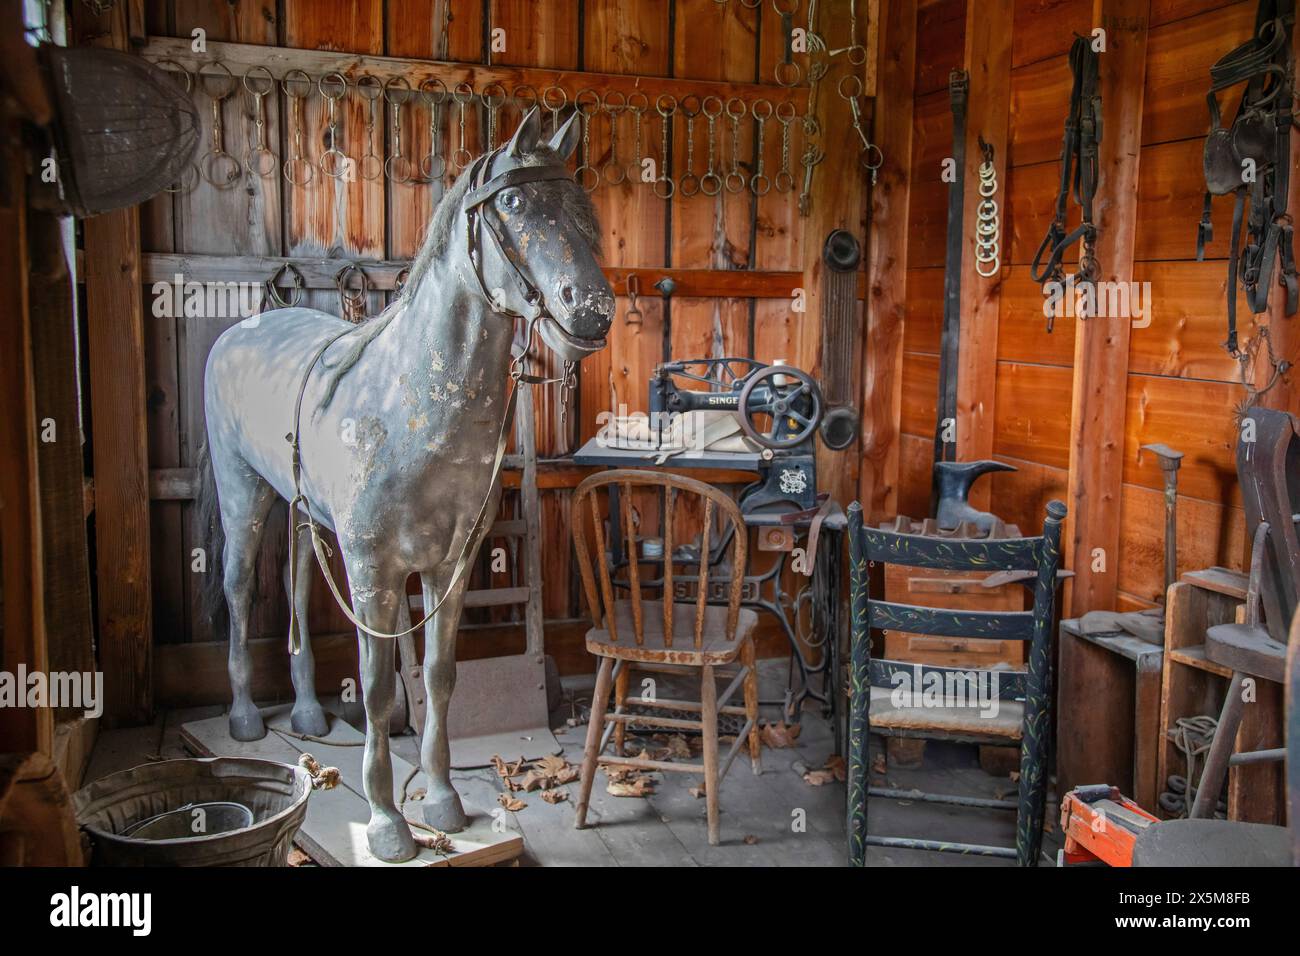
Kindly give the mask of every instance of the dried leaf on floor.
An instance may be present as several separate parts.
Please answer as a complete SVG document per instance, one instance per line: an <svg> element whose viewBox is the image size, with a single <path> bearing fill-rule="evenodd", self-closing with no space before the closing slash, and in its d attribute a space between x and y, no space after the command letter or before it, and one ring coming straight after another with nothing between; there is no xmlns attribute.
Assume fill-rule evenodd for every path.
<svg viewBox="0 0 1300 956"><path fill-rule="evenodd" d="M508 792L503 792L498 795L498 802L501 806L510 811L515 812L522 810L527 806L526 802L512 796Z"/></svg>
<svg viewBox="0 0 1300 956"><path fill-rule="evenodd" d="M290 850L287 860L288 866L297 867L309 865L313 862L305 852L295 847Z"/></svg>
<svg viewBox="0 0 1300 956"><path fill-rule="evenodd" d="M606 789L609 794L619 797L643 797L654 793L654 782L651 777L641 772L638 768L615 765L606 765L603 769L607 777Z"/></svg>
<svg viewBox="0 0 1300 956"><path fill-rule="evenodd" d="M491 763L500 777L506 779L518 775L522 773L525 761L522 757L512 763L508 763L498 755L494 755L491 759Z"/></svg>
<svg viewBox="0 0 1300 956"><path fill-rule="evenodd" d="M533 770L552 777L557 776L570 765L563 757L556 755L547 755L533 763Z"/></svg>
<svg viewBox="0 0 1300 956"><path fill-rule="evenodd" d="M675 734L668 738L667 742L668 746L669 756L673 758L690 759L692 755L690 746L683 734Z"/></svg>
<svg viewBox="0 0 1300 956"><path fill-rule="evenodd" d="M448 835L441 831L431 829L427 832L413 832L412 836L417 845L433 850L439 853L450 853L454 851L454 846Z"/></svg>
<svg viewBox="0 0 1300 956"><path fill-rule="evenodd" d="M743 842L747 845L755 845L759 842L759 838L755 835L751 834L744 835Z"/></svg>
<svg viewBox="0 0 1300 956"><path fill-rule="evenodd" d="M887 765L885 755L881 753L877 753L874 757L871 764L871 772L877 774L884 775L887 771Z"/></svg>
<svg viewBox="0 0 1300 956"><path fill-rule="evenodd" d="M791 748L801 731L801 724L788 725L783 721L776 723L765 722L760 730L760 736L763 744L773 749Z"/></svg>
<svg viewBox="0 0 1300 956"><path fill-rule="evenodd" d="M548 789L541 792L541 797L546 803L554 805L568 800L568 794L566 790L558 789Z"/></svg>
<svg viewBox="0 0 1300 956"><path fill-rule="evenodd" d="M702 783L699 787L692 787L688 789L689 794L696 799L700 799L706 796L706 785Z"/></svg>
<svg viewBox="0 0 1300 956"><path fill-rule="evenodd" d="M532 792L533 790L549 788L552 778L536 769L531 769L523 776L518 783L511 786L511 790L521 790L525 792Z"/></svg>
<svg viewBox="0 0 1300 956"><path fill-rule="evenodd" d="M846 766L843 757L832 753L826 760L821 768L806 771L803 775L804 781L813 786L821 786L834 781L844 781L846 777Z"/></svg>

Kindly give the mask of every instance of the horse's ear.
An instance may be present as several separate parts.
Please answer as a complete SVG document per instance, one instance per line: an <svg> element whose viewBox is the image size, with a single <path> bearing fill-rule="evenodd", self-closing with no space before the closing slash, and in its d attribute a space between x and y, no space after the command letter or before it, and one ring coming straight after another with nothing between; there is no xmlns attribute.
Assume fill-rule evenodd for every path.
<svg viewBox="0 0 1300 956"><path fill-rule="evenodd" d="M514 158L518 158L535 150L541 135L541 125L540 112L537 107L532 107L527 112L513 136L508 146L507 153Z"/></svg>
<svg viewBox="0 0 1300 956"><path fill-rule="evenodd" d="M581 129L578 123L578 112L574 111L569 118L553 136L548 144L551 150L558 154L561 161L567 161L576 149L580 140Z"/></svg>

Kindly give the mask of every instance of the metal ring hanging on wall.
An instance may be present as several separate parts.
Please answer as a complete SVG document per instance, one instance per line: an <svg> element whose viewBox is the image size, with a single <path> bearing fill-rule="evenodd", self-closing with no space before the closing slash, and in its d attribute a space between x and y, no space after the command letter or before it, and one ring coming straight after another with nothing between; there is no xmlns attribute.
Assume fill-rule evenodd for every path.
<svg viewBox="0 0 1300 956"><path fill-rule="evenodd" d="M976 239L976 271L981 277L991 278L1000 272L1000 233L998 204L994 198L998 188L993 145L984 142L981 136L979 144L985 156L979 168L979 192L981 200L977 208Z"/></svg>

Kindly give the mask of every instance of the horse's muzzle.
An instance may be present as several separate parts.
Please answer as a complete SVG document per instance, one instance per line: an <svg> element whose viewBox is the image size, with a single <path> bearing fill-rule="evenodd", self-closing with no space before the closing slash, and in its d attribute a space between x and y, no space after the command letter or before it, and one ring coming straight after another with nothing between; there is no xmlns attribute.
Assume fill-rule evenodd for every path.
<svg viewBox="0 0 1300 956"><path fill-rule="evenodd" d="M539 325L541 337L550 349L566 361L577 361L604 348L607 344L604 336L589 338L574 335L561 326L559 322L550 316L544 316Z"/></svg>

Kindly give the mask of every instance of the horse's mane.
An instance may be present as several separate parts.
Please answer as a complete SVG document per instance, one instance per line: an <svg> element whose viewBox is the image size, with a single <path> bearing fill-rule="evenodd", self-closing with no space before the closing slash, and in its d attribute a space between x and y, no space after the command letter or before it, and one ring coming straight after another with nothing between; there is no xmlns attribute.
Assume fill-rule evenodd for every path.
<svg viewBox="0 0 1300 956"><path fill-rule="evenodd" d="M451 245L452 231L459 223L462 200L469 188L470 180L468 167L444 194L432 216L420 249L413 260L402 292L382 312L360 324L355 331L347 333L341 340L346 347L337 360L327 365L328 375L322 408L329 406L343 376L355 366L368 346L406 306L435 263L444 263ZM564 187L561 196L561 214L589 245L596 256L600 257L601 233L594 206L586 192L574 183L572 188ZM520 165L535 166L561 162L559 156L544 144L520 159Z"/></svg>

